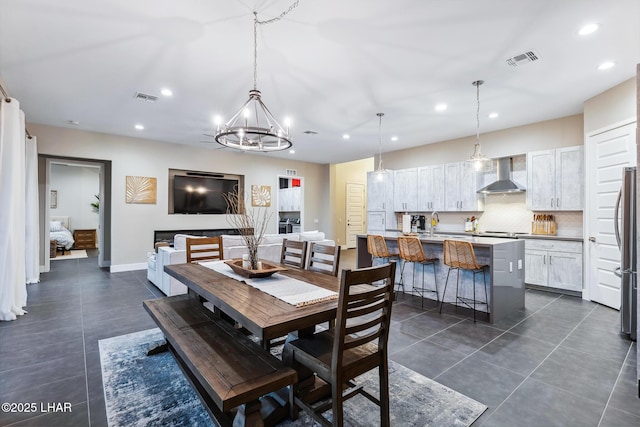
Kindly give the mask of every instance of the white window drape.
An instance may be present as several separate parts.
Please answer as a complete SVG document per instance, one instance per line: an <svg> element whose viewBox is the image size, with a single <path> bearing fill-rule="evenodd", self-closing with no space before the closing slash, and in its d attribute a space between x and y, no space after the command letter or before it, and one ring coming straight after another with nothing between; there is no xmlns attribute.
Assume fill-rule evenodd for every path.
<svg viewBox="0 0 640 427"><path fill-rule="evenodd" d="M38 164L37 141L35 136L28 136L25 141L26 154L25 179L26 202L25 207L26 211L25 218L25 262L26 284L38 283L40 280L40 257L39 208L38 177Z"/></svg>
<svg viewBox="0 0 640 427"><path fill-rule="evenodd" d="M10 98L0 100L0 320L15 320L16 316L25 314L24 309L27 299L25 261L25 214L26 208L25 171L26 167L25 158L25 118L17 100Z"/></svg>

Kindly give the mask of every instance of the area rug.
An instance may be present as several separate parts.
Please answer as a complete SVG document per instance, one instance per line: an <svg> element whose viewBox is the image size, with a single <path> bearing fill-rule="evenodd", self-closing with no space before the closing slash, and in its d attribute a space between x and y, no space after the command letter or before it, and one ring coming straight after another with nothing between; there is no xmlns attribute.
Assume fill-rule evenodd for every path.
<svg viewBox="0 0 640 427"><path fill-rule="evenodd" d="M217 426L211 419L170 353L166 352L152 356L145 356L150 344L163 339L160 329L152 329L136 333L100 340L99 345L108 425L112 427L123 426ZM486 406L390 360L389 367L391 409L391 424L398 426L469 426L486 410ZM345 426L369 426L379 425L379 413L377 407L367 400L357 396L345 403ZM375 370L360 377L358 381L377 394L378 385L377 372ZM288 420L279 425L291 427L311 426L315 423L304 412L300 412L300 418L295 421Z"/></svg>
<svg viewBox="0 0 640 427"><path fill-rule="evenodd" d="M55 260L63 260L76 259L87 258L88 256L86 250L73 250L69 251L65 251L65 255L58 255L54 258L50 258L50 260L54 261Z"/></svg>

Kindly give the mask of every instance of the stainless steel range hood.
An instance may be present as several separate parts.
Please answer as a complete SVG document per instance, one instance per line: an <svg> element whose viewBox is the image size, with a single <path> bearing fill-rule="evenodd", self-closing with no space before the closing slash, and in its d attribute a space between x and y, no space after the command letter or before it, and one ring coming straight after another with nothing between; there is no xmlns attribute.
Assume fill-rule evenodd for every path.
<svg viewBox="0 0 640 427"><path fill-rule="evenodd" d="M490 194L511 193L517 193L524 192L527 190L522 186L511 179L512 164L512 160L509 156L504 158L497 159L497 180L479 190L478 193Z"/></svg>

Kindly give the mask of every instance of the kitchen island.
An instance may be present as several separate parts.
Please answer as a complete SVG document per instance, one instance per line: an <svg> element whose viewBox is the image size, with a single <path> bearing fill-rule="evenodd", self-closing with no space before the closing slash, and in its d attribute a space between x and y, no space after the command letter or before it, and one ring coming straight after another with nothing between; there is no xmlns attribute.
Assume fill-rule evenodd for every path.
<svg viewBox="0 0 640 427"><path fill-rule="evenodd" d="M431 238L428 234L419 234L418 237L422 243L426 255L438 257L439 261L436 265L436 274L438 282L438 298L448 304L455 304L456 281L455 272L450 275L446 295L443 295L447 274L449 267L443 264L443 243L446 239L468 241L472 244L478 263L490 265L486 271L489 299L489 322L493 323L502 319L519 310L524 309L525 288L524 251L524 241L519 239L506 239L474 236L444 235L437 234ZM412 268L416 269L415 277L419 288L422 278L422 265L406 266L401 282L402 264L398 264L396 280L397 289L403 289L407 293L412 293ZM367 235L358 235L356 244L357 258L357 268L372 266L372 258L367 249ZM473 274L468 271L461 271L459 295L469 297L472 293ZM383 235L390 250L397 252L397 237L404 235L400 232L384 232ZM432 289L434 285L430 266L426 266L424 287ZM476 294L480 300L484 295L482 276L477 274L476 283ZM435 299L435 294L425 293L424 297ZM478 310L485 311L487 306L479 305ZM382 261L376 260L376 264Z"/></svg>

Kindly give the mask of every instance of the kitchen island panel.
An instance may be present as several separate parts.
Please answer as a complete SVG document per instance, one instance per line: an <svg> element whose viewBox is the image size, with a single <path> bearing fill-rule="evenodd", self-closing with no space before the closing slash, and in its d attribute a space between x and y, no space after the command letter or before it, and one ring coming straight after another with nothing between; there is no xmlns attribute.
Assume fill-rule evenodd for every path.
<svg viewBox="0 0 640 427"><path fill-rule="evenodd" d="M490 265L485 272L488 288L487 288L490 309L489 320L492 323L510 315L511 313L524 308L524 244L523 240L461 236L460 240L466 240L472 242L478 263ZM438 284L438 298L450 304L455 304L456 280L456 271L451 272L446 294L443 295L446 280L449 269L443 262L443 237L419 236L426 255L438 257L439 263L435 265ZM422 266L418 264L407 264L401 281L402 263L397 267L396 288L415 295L412 291L414 273L419 288L422 280ZM357 237L357 268L372 266L372 259L367 250L366 234ZM473 273L469 271L461 270L459 295L468 298L473 297ZM391 251L397 251L397 238L402 233L387 232L384 236ZM476 298L483 301L485 292L482 274L476 274ZM426 266L424 275L426 288L434 289L432 267ZM485 305L477 305L478 311L486 311ZM435 294L425 293L426 298L435 299ZM382 260L375 260L375 265L382 263Z"/></svg>

